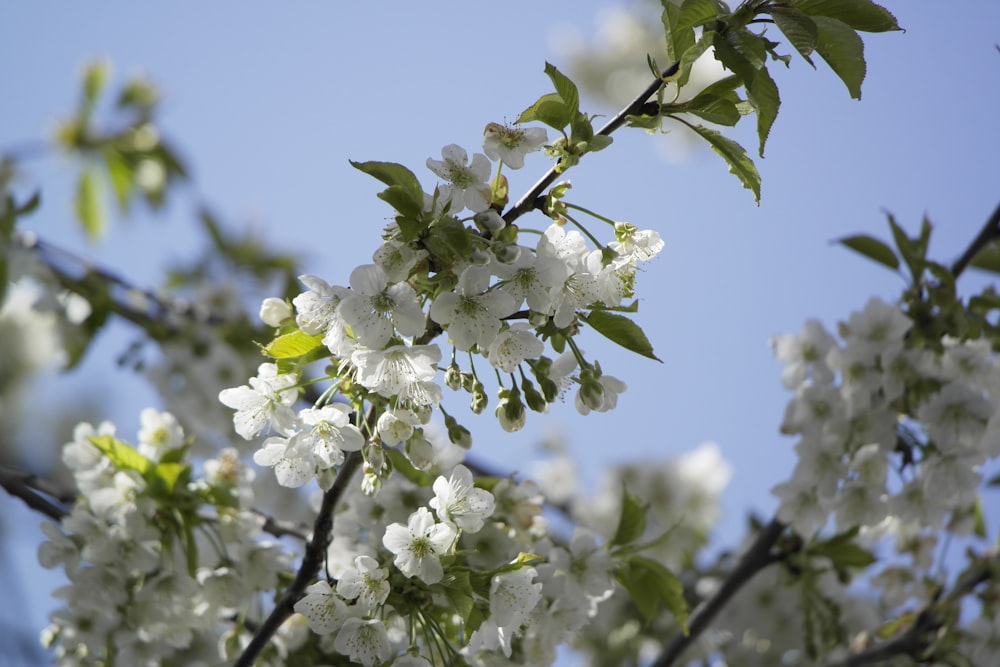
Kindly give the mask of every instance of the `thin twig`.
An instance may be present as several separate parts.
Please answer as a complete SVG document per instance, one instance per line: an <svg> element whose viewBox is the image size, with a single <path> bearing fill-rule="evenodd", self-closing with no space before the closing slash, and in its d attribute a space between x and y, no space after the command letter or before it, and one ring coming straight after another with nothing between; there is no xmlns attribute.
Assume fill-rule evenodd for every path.
<svg viewBox="0 0 1000 667"><path fill-rule="evenodd" d="M324 561L332 536L334 510L362 462L362 454L358 451L349 453L339 471L332 487L324 493L323 500L314 525L312 538L307 545L301 564L293 582L282 595L269 615L259 627L246 647L235 663L233 667L251 667L281 625L294 611L294 605L303 595L307 587L317 576Z"/></svg>
<svg viewBox="0 0 1000 667"><path fill-rule="evenodd" d="M676 61L668 68L644 90L598 131L597 135L609 136L626 122L629 115L638 115L645 103L665 85L665 81L679 72L680 61ZM536 203L544 190L548 187L563 173L557 164L550 169L516 204L503 215L505 222L509 225L523 215L536 207Z"/></svg>
<svg viewBox="0 0 1000 667"><path fill-rule="evenodd" d="M953 607L974 591L976 587L992 578L994 568L1000 563L1000 551L994 551L983 556L975 566L969 568L955 583L951 590L941 599L930 603L920 611L914 623L905 631L888 642L870 648L854 655L841 663L839 667L859 667L881 664L895 657L908 656L923 662L926 657L920 655L928 648L945 625L945 613L949 607Z"/></svg>
<svg viewBox="0 0 1000 667"><path fill-rule="evenodd" d="M782 558L782 554L773 554L772 549L787 526L775 518L759 532L753 544L743 555L736 566L711 597L702 602L692 613L689 621L687 634L678 633L670 643L665 647L651 667L670 667L692 645L707 628L711 622L737 592L759 572Z"/></svg>

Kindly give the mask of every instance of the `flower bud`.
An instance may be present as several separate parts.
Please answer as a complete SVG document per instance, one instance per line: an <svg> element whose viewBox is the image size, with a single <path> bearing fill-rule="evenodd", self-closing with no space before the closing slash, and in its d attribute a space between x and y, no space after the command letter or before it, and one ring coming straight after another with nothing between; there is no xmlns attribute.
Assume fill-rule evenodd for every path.
<svg viewBox="0 0 1000 667"><path fill-rule="evenodd" d="M262 302L259 315L262 322L269 326L276 328L292 316L292 311L290 305L283 299L275 297L268 297Z"/></svg>
<svg viewBox="0 0 1000 667"><path fill-rule="evenodd" d="M444 374L444 384L455 392L462 387L462 374L458 366L454 362L448 366Z"/></svg>
<svg viewBox="0 0 1000 667"><path fill-rule="evenodd" d="M475 414L480 414L484 411L488 404L488 396L486 395L485 388L482 383L477 380L474 382L472 391L473 395L470 407L471 411Z"/></svg>

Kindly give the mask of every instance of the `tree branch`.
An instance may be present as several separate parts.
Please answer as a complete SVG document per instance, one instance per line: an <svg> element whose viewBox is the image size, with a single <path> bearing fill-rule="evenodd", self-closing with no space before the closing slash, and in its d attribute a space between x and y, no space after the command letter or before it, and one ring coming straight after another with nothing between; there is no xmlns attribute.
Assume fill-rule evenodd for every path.
<svg viewBox="0 0 1000 667"><path fill-rule="evenodd" d="M965 251L952 266L951 272L956 278L964 271L979 252L993 241L1000 238L1000 203L998 205L977 236Z"/></svg>
<svg viewBox="0 0 1000 667"><path fill-rule="evenodd" d="M656 94L669 78L673 76L678 72L681 61L677 61L668 68L644 90L598 131L597 135L609 136L626 122L629 115L638 115L649 98ZM503 215L505 222L511 224L524 214L537 207L537 201L547 187L551 185L563 172L559 170L557 164L550 169L516 204Z"/></svg>
<svg viewBox="0 0 1000 667"><path fill-rule="evenodd" d="M333 485L324 495L321 506L314 524L312 539L308 544L298 571L292 583L281 596L270 614L255 632L250 642L234 664L234 667L251 667L261 652L268 644L281 625L294 611L294 605L303 595L306 588L317 576L324 562L331 539L334 509L344 493L354 474L361 466L363 458L359 450L348 454L338 473Z"/></svg>
<svg viewBox="0 0 1000 667"><path fill-rule="evenodd" d="M946 629L949 608L957 606L965 596L970 594L981 584L993 578L995 568L1000 564L1000 550L986 553L958 579L950 591L942 599L933 601L921 610L913 624L905 631L888 642L868 649L856 654L839 664L840 667L863 667L867 665L882 664L894 657L909 656L920 662L925 662L930 657L922 654L933 645L941 630Z"/></svg>
<svg viewBox="0 0 1000 667"><path fill-rule="evenodd" d="M49 500L49 496L60 503L71 503L75 497L73 493L60 488L50 481L33 474L4 466L0 466L0 486L12 496L21 499L29 508L42 514L57 522L69 514L66 508Z"/></svg>
<svg viewBox="0 0 1000 667"><path fill-rule="evenodd" d="M782 522L774 519L759 532L754 542L741 558L736 566L711 597L702 602L692 613L689 621L687 634L678 633L664 649L650 667L670 667L690 647L707 628L715 617L725 606L735 594L759 572L782 558L782 554L773 553L772 549L786 527Z"/></svg>

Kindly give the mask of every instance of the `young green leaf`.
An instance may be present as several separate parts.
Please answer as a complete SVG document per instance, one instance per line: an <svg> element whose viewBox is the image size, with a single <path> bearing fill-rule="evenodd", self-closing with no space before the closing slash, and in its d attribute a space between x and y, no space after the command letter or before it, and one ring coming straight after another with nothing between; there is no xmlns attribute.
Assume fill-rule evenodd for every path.
<svg viewBox="0 0 1000 667"><path fill-rule="evenodd" d="M839 20L856 30L867 32L880 32L900 30L896 18L885 8L869 0L789 0L789 4L807 14L825 16Z"/></svg>
<svg viewBox="0 0 1000 667"><path fill-rule="evenodd" d="M127 212L129 207L129 201L135 185L135 181L133 168L124 158L121 153L112 146L103 152L107 170L119 209L123 212Z"/></svg>
<svg viewBox="0 0 1000 667"><path fill-rule="evenodd" d="M398 186L394 192L399 192L392 197L397 200L404 198L422 210L423 204L423 190L417 177L406 167L397 163L373 161L363 162L349 161L352 166L361 171L370 175L389 186ZM413 214L406 211L399 210L405 214Z"/></svg>
<svg viewBox="0 0 1000 667"><path fill-rule="evenodd" d="M627 317L602 310L593 310L587 315L581 316L584 321L597 331L609 339L627 349L654 360L661 361L653 352L652 345L640 327Z"/></svg>
<svg viewBox="0 0 1000 667"><path fill-rule="evenodd" d="M541 122L561 132L573 119L573 114L560 95L556 93L549 93L542 96L522 113L514 123L519 124L535 121Z"/></svg>
<svg viewBox="0 0 1000 667"><path fill-rule="evenodd" d="M745 30L730 30L725 33L726 38L736 51L746 59L754 69L758 70L765 66L767 55L767 46L763 37L744 29Z"/></svg>
<svg viewBox="0 0 1000 667"><path fill-rule="evenodd" d="M646 526L646 513L648 508L642 502L640 498L629 493L623 484L622 489L622 505L618 525L610 544L615 545L625 545L634 542L644 534Z"/></svg>
<svg viewBox="0 0 1000 667"><path fill-rule="evenodd" d="M699 125L690 124L689 127L709 142L714 151L724 159L729 166L730 172L736 176L746 188L751 190L755 197L755 202L760 203L760 176L753 162L749 157L745 149L738 143L715 131Z"/></svg>
<svg viewBox="0 0 1000 667"><path fill-rule="evenodd" d="M546 62L544 71L552 81L558 94L565 105L571 117L575 116L579 108L579 93L577 87L569 78L564 75L554 66Z"/></svg>
<svg viewBox="0 0 1000 667"><path fill-rule="evenodd" d="M616 578L629 593L633 601L647 620L651 621L656 615L661 604L672 614L684 633L687 634L688 607L683 594L683 587L678 578L668 569L660 563L644 556L632 556L616 574Z"/></svg>
<svg viewBox="0 0 1000 667"><path fill-rule="evenodd" d="M108 435L102 436L91 436L87 439L109 459L114 466L121 470L134 470L144 475L154 467L154 463L131 446Z"/></svg>
<svg viewBox="0 0 1000 667"><path fill-rule="evenodd" d="M817 27L817 37L816 50L846 85L852 98L861 100L861 86L866 74L866 64L864 58L864 47L860 36L847 24L837 19L824 16L814 16L813 19Z"/></svg>
<svg viewBox="0 0 1000 667"><path fill-rule="evenodd" d="M264 354L275 359L287 359L300 357L313 351L323 346L322 335L310 335L300 330L296 330L289 333L278 336L263 349Z"/></svg>
<svg viewBox="0 0 1000 667"><path fill-rule="evenodd" d="M78 182L75 203L76 214L90 240L97 240L102 236L106 228L106 212L101 192L100 174L96 165L90 163L83 169Z"/></svg>
<svg viewBox="0 0 1000 667"><path fill-rule="evenodd" d="M899 259L890 247L883 242L869 235L859 234L838 239L836 242L841 244L882 265L894 270L898 269L900 265Z"/></svg>

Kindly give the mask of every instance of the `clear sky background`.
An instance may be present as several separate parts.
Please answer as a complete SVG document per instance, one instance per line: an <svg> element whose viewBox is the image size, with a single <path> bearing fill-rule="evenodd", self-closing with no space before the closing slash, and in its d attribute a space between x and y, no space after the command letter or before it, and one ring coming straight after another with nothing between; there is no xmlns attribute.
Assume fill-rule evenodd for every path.
<svg viewBox="0 0 1000 667"><path fill-rule="evenodd" d="M648 361L589 334L582 346L610 373L629 383L616 411L582 418L567 403L543 417L531 413L527 430L512 436L500 433L491 414L463 419L478 437L474 453L498 466L528 470L543 436L557 429L578 461L584 487L595 484L608 463L677 455L706 440L716 441L735 472L725 495L718 545L733 544L742 533L747 511L773 512L769 488L789 475L794 463L791 441L776 432L787 400L767 340L816 316L831 328L874 294L892 301L904 286L902 279L829 242L860 231L887 237L886 209L911 231L925 214L936 224L931 254L947 263L967 245L1000 199L1000 52L1000 4L987 0L950 4L885 0L907 32L865 36L868 74L859 103L820 60L818 72L796 57L790 70L771 65L784 102L760 167L764 185L760 207L707 148L682 162L666 161L643 131L621 131L611 147L570 172L574 201L606 215L660 231L667 246L638 280L639 321L664 363ZM304 253L306 270L343 285L355 265L369 262L390 209L374 196L381 185L350 167L347 160L392 160L413 168L428 189L436 180L422 165L450 142L477 151L487 122L512 120L551 85L541 70L546 59L562 67L551 37L570 28L592 35L608 0L551 0L544 2L168 3L6 3L0 16L0 152L9 145L49 136L55 120L72 112L82 65L95 56L112 60L117 84L131 71L147 71L167 95L160 125L188 162L195 185L162 215L114 225L104 243L89 246L72 220L72 184L78 168L55 156L26 164L25 187L42 186L45 206L24 224L44 238L91 257L141 285L158 286L165 266L202 248L192 212L204 200L232 224L251 225L278 248ZM37 416L58 413L60 402L87 393L104 404L89 420L114 419L124 434L135 433L140 409L157 401L143 381L106 371L129 337L112 330L78 374L50 379L38 388ZM20 573L28 612L17 621L44 627L51 581L33 564L38 520L3 497L5 555ZM544 157L531 156L524 169L509 176L516 197L549 167ZM734 133L749 149L756 146L751 122ZM971 273L962 280L972 288L990 279Z"/></svg>

